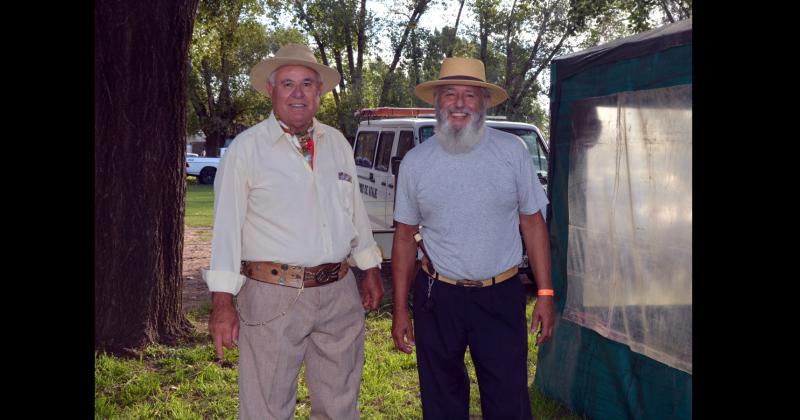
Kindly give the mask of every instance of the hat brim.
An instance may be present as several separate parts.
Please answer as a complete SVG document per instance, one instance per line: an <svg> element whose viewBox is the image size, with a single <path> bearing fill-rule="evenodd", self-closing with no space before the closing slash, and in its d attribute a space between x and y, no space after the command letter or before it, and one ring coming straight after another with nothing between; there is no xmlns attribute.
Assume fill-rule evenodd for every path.
<svg viewBox="0 0 800 420"><path fill-rule="evenodd" d="M298 65L307 67L316 71L320 74L322 81L321 96L332 90L340 82L340 75L337 70L321 64L304 60L292 58L287 58L271 57L261 61L252 68L250 74L250 80L253 88L265 96L270 97L270 94L267 89L267 84L269 77L273 71L282 66L289 65Z"/></svg>
<svg viewBox="0 0 800 420"><path fill-rule="evenodd" d="M439 80L424 82L416 86L415 91L415 95L419 98L428 103L435 106L435 101L434 94L437 87L444 85L461 85L474 86L486 88L490 91L490 96L489 107L493 107L503 102L508 99L508 95L504 89L499 86L489 83L479 81L464 79L449 79L445 80Z"/></svg>

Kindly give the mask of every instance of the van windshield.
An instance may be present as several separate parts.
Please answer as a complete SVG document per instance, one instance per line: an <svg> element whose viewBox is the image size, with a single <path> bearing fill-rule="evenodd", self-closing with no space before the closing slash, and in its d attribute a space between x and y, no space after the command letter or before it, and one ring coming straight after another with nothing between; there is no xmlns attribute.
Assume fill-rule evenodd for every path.
<svg viewBox="0 0 800 420"><path fill-rule="evenodd" d="M529 154L530 154L536 171L546 177L548 168L547 158L547 154L539 143L537 133L531 129L503 127L494 127L494 128L517 135L523 139L528 147ZM420 144L434 135L434 128L431 124L430 126L420 126L419 132Z"/></svg>
<svg viewBox="0 0 800 420"><path fill-rule="evenodd" d="M530 129L517 128L499 127L494 127L497 129L514 134L522 138L528 147L529 155L530 153L536 171L546 176L548 167L547 160L547 154L540 145L537 134L534 130Z"/></svg>

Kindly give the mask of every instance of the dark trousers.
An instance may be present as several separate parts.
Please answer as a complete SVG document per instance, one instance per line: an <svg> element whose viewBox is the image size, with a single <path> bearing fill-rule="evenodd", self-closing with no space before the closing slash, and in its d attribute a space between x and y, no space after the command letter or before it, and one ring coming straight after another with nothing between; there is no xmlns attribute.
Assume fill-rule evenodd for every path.
<svg viewBox="0 0 800 420"><path fill-rule="evenodd" d="M527 328L525 314L525 293L518 276L489 287L470 288L434 281L431 291L432 308L426 309L429 276L420 270L417 275L414 291L414 328L418 369L422 400L423 418L432 419L469 419L469 381L464 359L468 346L475 368L479 389L483 419L532 419L527 384Z"/></svg>

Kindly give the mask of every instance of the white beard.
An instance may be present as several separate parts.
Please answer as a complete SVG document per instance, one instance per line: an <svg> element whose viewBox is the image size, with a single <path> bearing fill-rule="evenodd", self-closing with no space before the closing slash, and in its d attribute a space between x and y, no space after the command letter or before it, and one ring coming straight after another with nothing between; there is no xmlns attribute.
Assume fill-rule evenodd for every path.
<svg viewBox="0 0 800 420"><path fill-rule="evenodd" d="M435 128L438 141L445 151L450 154L460 154L465 153L473 149L476 144L480 141L483 135L486 110L484 107L479 113L469 113L469 111L452 108L448 110L438 109L438 102L436 114L437 123ZM451 125L447 118L448 112L466 112L470 114L470 120L462 129L457 129Z"/></svg>

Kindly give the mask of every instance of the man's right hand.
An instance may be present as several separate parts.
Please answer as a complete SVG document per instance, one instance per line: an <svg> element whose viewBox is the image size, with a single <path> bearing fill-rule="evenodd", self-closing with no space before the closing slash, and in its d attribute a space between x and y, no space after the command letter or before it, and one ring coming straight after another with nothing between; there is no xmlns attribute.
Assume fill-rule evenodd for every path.
<svg viewBox="0 0 800 420"><path fill-rule="evenodd" d="M233 303L233 295L229 293L219 292L212 292L212 303L213 307L209 321L209 332L212 337L216 349L216 353L219 359L223 358L223 348L232 349L238 344L239 326L239 318Z"/></svg>
<svg viewBox="0 0 800 420"><path fill-rule="evenodd" d="M413 324L407 311L397 310L393 311L392 331L392 335L395 345L398 350L408 354L412 353L412 348L415 344L414 339Z"/></svg>

